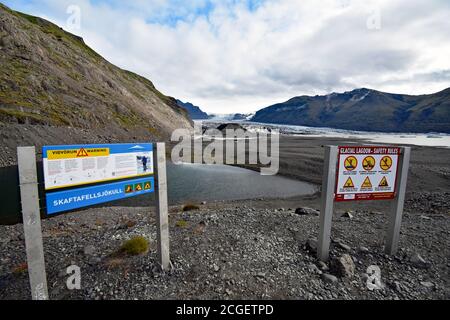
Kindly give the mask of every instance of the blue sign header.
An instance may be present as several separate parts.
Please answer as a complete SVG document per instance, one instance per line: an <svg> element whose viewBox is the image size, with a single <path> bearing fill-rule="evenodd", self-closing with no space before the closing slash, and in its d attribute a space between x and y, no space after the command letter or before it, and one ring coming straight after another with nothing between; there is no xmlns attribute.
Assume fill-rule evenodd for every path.
<svg viewBox="0 0 450 320"><path fill-rule="evenodd" d="M47 213L50 215L75 209L104 203L154 192L154 177L146 177L148 178L137 179L103 185L81 188L65 191L50 193L46 194Z"/></svg>

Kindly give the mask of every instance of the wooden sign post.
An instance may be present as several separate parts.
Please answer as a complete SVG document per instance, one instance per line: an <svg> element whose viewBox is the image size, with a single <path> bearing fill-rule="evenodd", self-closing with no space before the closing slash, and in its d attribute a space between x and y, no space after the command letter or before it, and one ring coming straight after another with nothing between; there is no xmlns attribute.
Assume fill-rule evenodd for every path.
<svg viewBox="0 0 450 320"><path fill-rule="evenodd" d="M164 143L156 143L155 146L154 158L155 168L155 185L156 205L158 246L158 261L162 270L168 270L170 267L169 233L168 208L166 163L166 149Z"/></svg>
<svg viewBox="0 0 450 320"><path fill-rule="evenodd" d="M35 300L48 300L48 294L45 265L44 256L42 235L38 188L35 147L19 147L17 151L18 153L18 163L20 190L22 207L22 212L25 242L26 247L27 263L30 282L32 299Z"/></svg>
<svg viewBox="0 0 450 320"><path fill-rule="evenodd" d="M56 213L69 212L76 209L113 201L156 192L156 198L158 262L161 270L167 270L171 267L169 251L169 232L165 143L148 144L85 145L44 147L44 176L46 182L46 212L48 217ZM41 223L41 210L39 204L39 198L35 147L17 147L21 200L28 269L33 300L49 300L46 276ZM78 170L77 181L72 186L68 186L64 171L55 173L56 168L63 170L65 161L69 161L74 169ZM102 171L96 170L87 174L81 164L89 157L92 164L101 163ZM127 166L127 177L111 179L116 176L117 168L113 167L119 162L121 168ZM104 178L103 184L97 184L93 181L96 175ZM48 176L52 174L56 174L52 179ZM60 188L64 191L53 191ZM95 161L97 157L102 161Z"/></svg>

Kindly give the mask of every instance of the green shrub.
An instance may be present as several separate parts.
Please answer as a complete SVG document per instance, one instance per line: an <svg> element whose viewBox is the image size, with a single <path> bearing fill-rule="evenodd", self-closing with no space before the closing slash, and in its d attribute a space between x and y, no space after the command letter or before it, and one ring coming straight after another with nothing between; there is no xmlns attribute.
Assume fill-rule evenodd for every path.
<svg viewBox="0 0 450 320"><path fill-rule="evenodd" d="M181 220L177 222L176 225L177 227L182 228L186 228L188 226L188 222L184 220Z"/></svg>
<svg viewBox="0 0 450 320"><path fill-rule="evenodd" d="M149 247L149 243L147 239L145 237L141 236L136 236L129 240L124 243L120 249L120 252L123 253L130 255L139 255L144 253L148 251Z"/></svg>

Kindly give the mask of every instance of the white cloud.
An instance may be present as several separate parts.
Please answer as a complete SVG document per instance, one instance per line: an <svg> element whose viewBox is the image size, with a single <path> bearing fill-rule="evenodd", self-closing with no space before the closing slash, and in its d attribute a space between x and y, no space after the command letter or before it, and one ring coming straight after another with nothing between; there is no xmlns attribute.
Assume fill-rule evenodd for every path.
<svg viewBox="0 0 450 320"><path fill-rule="evenodd" d="M430 93L449 87L450 50L450 6L447 0L381 0L377 1L337 0L290 0L266 1L255 10L249 10L247 6L230 1L214 1L214 9L206 14L197 14L207 1L112 1L115 5L98 4L87 0L46 0L44 6L33 6L34 13L47 16L65 28L67 5L78 4L82 11L82 28L80 33L88 44L113 63L148 77L163 92L186 101L190 101L210 112L220 113L252 111L297 95L326 93L364 87L400 93ZM380 30L367 29L367 20L375 11L380 13ZM175 23L172 17L183 17Z"/></svg>

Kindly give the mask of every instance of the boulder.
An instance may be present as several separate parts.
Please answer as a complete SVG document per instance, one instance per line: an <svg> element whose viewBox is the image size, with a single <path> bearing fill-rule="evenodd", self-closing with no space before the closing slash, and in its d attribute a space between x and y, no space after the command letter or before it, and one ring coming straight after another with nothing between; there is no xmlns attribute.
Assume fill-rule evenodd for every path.
<svg viewBox="0 0 450 320"><path fill-rule="evenodd" d="M369 252L369 249L363 246L359 246L361 247L358 247L358 251L359 253L363 253L364 254Z"/></svg>
<svg viewBox="0 0 450 320"><path fill-rule="evenodd" d="M348 211L344 213L341 217L346 218L353 219L354 217L354 212L352 211Z"/></svg>
<svg viewBox="0 0 450 320"><path fill-rule="evenodd" d="M323 272L314 264L310 264L308 267L308 271L311 273L321 275Z"/></svg>
<svg viewBox="0 0 450 320"><path fill-rule="evenodd" d="M308 239L306 243L305 244L305 249L311 253L317 253L317 248L318 244L317 239Z"/></svg>
<svg viewBox="0 0 450 320"><path fill-rule="evenodd" d="M324 271L328 271L329 269L328 265L324 262L323 261L319 261L318 264L318 268L319 266L320 270Z"/></svg>
<svg viewBox="0 0 450 320"><path fill-rule="evenodd" d="M345 244L340 242L339 244L338 242L338 246L342 249L346 251L351 251L351 247Z"/></svg>
<svg viewBox="0 0 450 320"><path fill-rule="evenodd" d="M420 282L422 286L425 286L423 287L430 289L432 289L436 286L431 282L427 281L425 282Z"/></svg>
<svg viewBox="0 0 450 320"><path fill-rule="evenodd" d="M303 208L298 208L295 210L295 214L300 215L312 215L317 216L321 213L319 211L311 208L305 207Z"/></svg>
<svg viewBox="0 0 450 320"><path fill-rule="evenodd" d="M422 257L417 253L415 253L410 259L410 261L415 267L425 269L429 267L429 263Z"/></svg>
<svg viewBox="0 0 450 320"><path fill-rule="evenodd" d="M338 278L335 276L330 274L324 273L323 273L321 277L324 282L330 283L334 283L338 282Z"/></svg>
<svg viewBox="0 0 450 320"><path fill-rule="evenodd" d="M355 266L352 258L349 254L345 254L337 258L335 258L332 263L333 268L338 276L348 278L353 278L353 277L355 273Z"/></svg>

